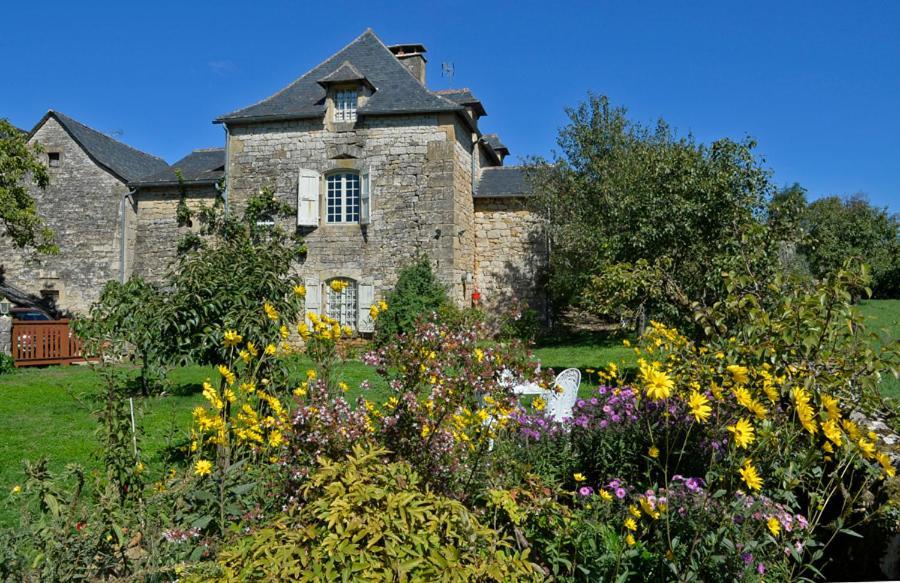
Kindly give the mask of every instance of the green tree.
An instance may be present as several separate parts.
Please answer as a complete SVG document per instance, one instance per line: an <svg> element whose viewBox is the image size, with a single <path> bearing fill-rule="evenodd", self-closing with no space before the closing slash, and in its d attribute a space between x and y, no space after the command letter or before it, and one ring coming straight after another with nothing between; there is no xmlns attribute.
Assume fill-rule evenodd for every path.
<svg viewBox="0 0 900 583"><path fill-rule="evenodd" d="M394 339L397 335L413 330L418 319L433 312L438 312L449 305L446 288L437 280L428 257L422 256L400 271L396 285L387 297L389 309L378 317L375 340L377 344L382 345Z"/></svg>
<svg viewBox="0 0 900 583"><path fill-rule="evenodd" d="M45 253L56 253L58 249L53 241L53 233L44 223L38 214L35 202L28 189L29 181L42 190L49 185L49 175L46 168L40 161L38 157L41 151L39 146L29 146L25 135L4 119L0 119L0 222L5 228L5 234L18 247L34 246L38 251Z"/></svg>
<svg viewBox="0 0 900 583"><path fill-rule="evenodd" d="M877 297L897 297L900 293L900 220L896 214L890 215L886 209L872 206L863 195L858 194L847 198L835 196L818 199L809 204L804 216L804 224L809 234L800 247L814 276L822 278L837 271L850 259L858 258L870 266L873 294Z"/></svg>
<svg viewBox="0 0 900 583"><path fill-rule="evenodd" d="M560 150L552 160L534 159L528 173L537 193L532 199L533 209L542 215L551 241L550 268L551 295L557 307L577 306L599 314L635 317L643 321L645 315L688 321L695 305L711 305L725 294L721 275L734 269L748 269L748 262L760 260L743 255L750 238L767 251L764 260L775 256L786 233L762 228L767 203L773 192L769 174L754 153L755 143L749 139L737 142L725 138L708 145L698 144L691 136L679 137L663 120L651 127L629 120L623 108L613 107L605 97L591 96L587 102L568 111L569 121L557 137Z"/></svg>

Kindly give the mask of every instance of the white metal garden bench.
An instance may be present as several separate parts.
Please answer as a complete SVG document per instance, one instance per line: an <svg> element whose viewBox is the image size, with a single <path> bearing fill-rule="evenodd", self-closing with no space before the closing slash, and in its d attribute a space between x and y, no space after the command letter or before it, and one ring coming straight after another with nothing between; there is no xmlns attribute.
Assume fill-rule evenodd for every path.
<svg viewBox="0 0 900 583"><path fill-rule="evenodd" d="M545 389L534 383L529 383L513 386L513 393L523 395L538 395L546 402L545 415L552 418L556 421L561 421L572 416L572 412L576 401L581 379L580 369L570 368L561 372L555 379L551 389Z"/></svg>

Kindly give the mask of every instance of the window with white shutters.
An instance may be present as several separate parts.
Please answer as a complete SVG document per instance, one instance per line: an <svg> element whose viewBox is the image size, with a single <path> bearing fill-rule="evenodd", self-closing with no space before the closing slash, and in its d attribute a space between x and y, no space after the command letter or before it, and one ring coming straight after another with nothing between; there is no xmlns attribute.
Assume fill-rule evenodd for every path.
<svg viewBox="0 0 900 583"><path fill-rule="evenodd" d="M334 122L355 122L357 118L357 91L353 89L349 90L340 90L335 93L334 102Z"/></svg>

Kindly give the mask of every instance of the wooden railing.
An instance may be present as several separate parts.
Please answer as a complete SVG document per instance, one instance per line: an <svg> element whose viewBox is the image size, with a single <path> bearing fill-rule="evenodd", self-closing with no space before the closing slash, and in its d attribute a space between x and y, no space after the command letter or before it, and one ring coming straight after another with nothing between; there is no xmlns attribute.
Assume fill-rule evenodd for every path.
<svg viewBox="0 0 900 583"><path fill-rule="evenodd" d="M12 327L12 354L16 367L55 364L67 365L76 362L84 362L81 351L82 346L69 325L69 320L63 319L52 321L14 321Z"/></svg>

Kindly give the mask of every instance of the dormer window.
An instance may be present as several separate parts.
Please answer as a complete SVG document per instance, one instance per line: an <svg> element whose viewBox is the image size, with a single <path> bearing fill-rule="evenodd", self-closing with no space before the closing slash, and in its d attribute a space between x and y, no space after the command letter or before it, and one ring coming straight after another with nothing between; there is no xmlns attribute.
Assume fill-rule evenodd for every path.
<svg viewBox="0 0 900 583"><path fill-rule="evenodd" d="M334 103L334 122L355 122L357 118L357 91L354 89L349 89L345 90L339 90L335 92Z"/></svg>

